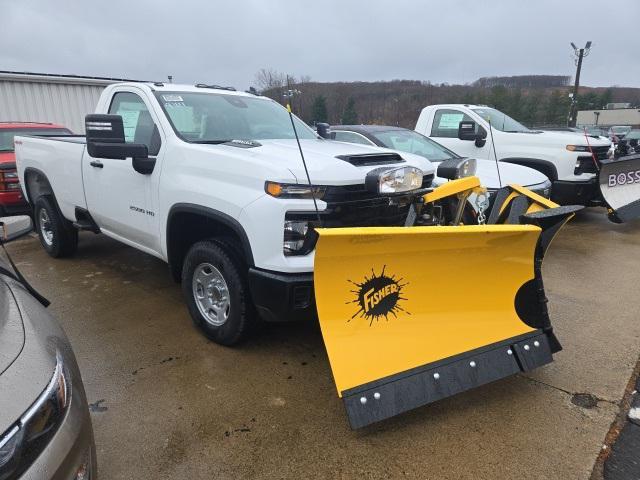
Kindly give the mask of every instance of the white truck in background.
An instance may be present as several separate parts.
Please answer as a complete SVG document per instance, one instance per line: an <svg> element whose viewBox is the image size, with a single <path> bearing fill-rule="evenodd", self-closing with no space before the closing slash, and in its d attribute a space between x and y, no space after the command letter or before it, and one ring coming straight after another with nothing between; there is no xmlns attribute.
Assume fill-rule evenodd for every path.
<svg viewBox="0 0 640 480"><path fill-rule="evenodd" d="M208 85L186 86L158 83L126 83L109 85L102 93L95 114L86 117L87 136L16 137L17 168L24 194L34 209L35 224L44 249L54 257L74 254L80 229L102 233L167 262L175 279L180 281L193 322L211 339L222 344L233 344L245 336L256 314L273 321L295 319L315 313L312 287L316 234L313 228L320 215L324 226L403 226L414 195L428 190L434 177L434 167L423 157L405 158L390 150L323 140L301 121L294 119L313 187L309 185L287 109L268 98ZM314 212L314 195L320 213Z"/></svg>
<svg viewBox="0 0 640 480"><path fill-rule="evenodd" d="M577 204L587 206L598 206L603 205L597 174L601 162L607 160L611 142L599 136L588 136L578 133L539 131L529 129L500 111L486 106L462 104L441 104L427 106L422 110L414 130L431 138L462 156L493 160L495 154L501 162L516 164L533 168L545 174L552 182L551 198L559 204ZM476 138L460 139L458 135L459 124L463 121L475 123ZM489 121L493 135L491 140Z"/></svg>

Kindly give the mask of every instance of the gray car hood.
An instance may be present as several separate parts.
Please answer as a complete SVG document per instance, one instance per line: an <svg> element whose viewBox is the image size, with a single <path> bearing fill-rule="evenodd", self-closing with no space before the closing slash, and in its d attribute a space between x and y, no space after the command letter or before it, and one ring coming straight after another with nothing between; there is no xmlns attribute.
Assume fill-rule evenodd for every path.
<svg viewBox="0 0 640 480"><path fill-rule="evenodd" d="M68 344L63 333L44 308L17 282L1 275L0 282L0 298L2 315L7 315L0 323L0 361L2 365L0 376L0 435L23 415L32 403L40 396L52 377L56 363L56 351L65 348Z"/></svg>
<svg viewBox="0 0 640 480"><path fill-rule="evenodd" d="M23 322L12 292L0 275L0 375L11 365L20 353L23 348L25 339Z"/></svg>

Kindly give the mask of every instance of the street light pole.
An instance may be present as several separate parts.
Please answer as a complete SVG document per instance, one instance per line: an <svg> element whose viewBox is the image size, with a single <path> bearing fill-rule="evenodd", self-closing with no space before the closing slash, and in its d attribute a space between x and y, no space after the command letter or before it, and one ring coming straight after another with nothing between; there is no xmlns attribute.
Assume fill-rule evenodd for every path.
<svg viewBox="0 0 640 480"><path fill-rule="evenodd" d="M576 71L574 87L572 101L570 110L568 126L571 127L575 127L577 120L577 111L578 91L583 58L589 54L592 42L588 41L584 48L578 49L572 41L571 46L573 47L576 58L575 62L577 67Z"/></svg>

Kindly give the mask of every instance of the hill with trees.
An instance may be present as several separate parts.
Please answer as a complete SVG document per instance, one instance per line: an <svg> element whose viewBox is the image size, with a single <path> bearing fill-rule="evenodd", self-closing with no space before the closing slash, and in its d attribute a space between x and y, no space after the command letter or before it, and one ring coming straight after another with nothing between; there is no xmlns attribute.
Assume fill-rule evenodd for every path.
<svg viewBox="0 0 640 480"><path fill-rule="evenodd" d="M337 124L341 123L386 124L413 128L422 108L430 104L449 103L461 103L489 105L501 110L529 126L557 126L566 125L570 104L571 78L567 76L537 75L490 77L481 78L470 84L459 85L443 83L435 84L427 81L399 80L372 82L314 82L308 77L295 77L263 68L256 76L255 87L264 94L284 104L288 92L294 112L309 124L321 121ZM603 108L609 102L629 102L633 105L640 105L640 88L602 87L579 87L578 106L579 110Z"/></svg>

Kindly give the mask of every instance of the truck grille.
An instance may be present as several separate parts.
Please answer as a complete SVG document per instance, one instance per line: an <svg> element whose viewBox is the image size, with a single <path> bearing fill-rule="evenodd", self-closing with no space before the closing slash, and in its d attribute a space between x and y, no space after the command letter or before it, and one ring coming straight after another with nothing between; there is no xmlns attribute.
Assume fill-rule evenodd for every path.
<svg viewBox="0 0 640 480"><path fill-rule="evenodd" d="M608 146L600 146L598 147L592 147L592 150L594 153L598 162L602 161L607 159L609 148Z"/></svg>
<svg viewBox="0 0 640 480"><path fill-rule="evenodd" d="M433 180L433 175L424 175L421 190L413 191L406 195L384 196L367 191L364 184L357 185L337 186L328 186L322 199L327 203L327 210L320 212L323 227L395 226L403 226L407 217L411 200L416 193L430 188ZM315 219L315 213L307 212L289 212L286 219Z"/></svg>
<svg viewBox="0 0 640 480"><path fill-rule="evenodd" d="M606 160L608 157L609 146L599 146L597 147L592 147L593 155L588 154L584 155L578 157L577 162L576 168L574 170L574 174L578 175L584 173L597 173L598 169L592 160L595 155L599 167L601 161Z"/></svg>

